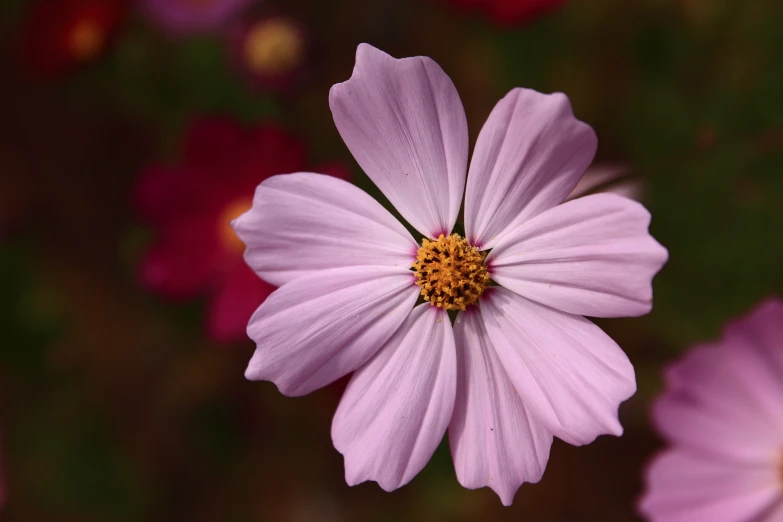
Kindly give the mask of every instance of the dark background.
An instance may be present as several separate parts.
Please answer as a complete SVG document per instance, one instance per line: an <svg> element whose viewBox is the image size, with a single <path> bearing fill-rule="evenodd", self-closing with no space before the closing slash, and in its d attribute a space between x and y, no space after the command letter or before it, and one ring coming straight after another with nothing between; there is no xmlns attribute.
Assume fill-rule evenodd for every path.
<svg viewBox="0 0 783 522"><path fill-rule="evenodd" d="M295 84L281 90L253 87L228 64L223 34L169 35L128 5L112 41L97 60L55 76L32 73L18 42L33 2L1 0L0 11L2 49L0 99L0 425L7 498L0 519L12 521L461 521L602 522L638 520L633 506L641 492L644 464L660 444L648 421L648 407L660 385L660 370L693 342L717 337L723 322L748 310L758 300L783 291L783 4L773 0L573 0L557 10L515 24L498 24L481 12L458 10L446 0L329 1L264 2L256 8L290 16L304 27L312 50ZM643 201L653 214L652 234L670 250L670 260L655 281L655 311L644 318L598 321L629 355L637 370L639 392L621 408L623 438L602 437L589 447L575 448L556 440L543 482L523 485L512 508L504 508L491 490L468 491L457 484L446 441L423 472L405 487L389 495L372 482L351 488L344 483L341 456L331 447L330 418L339 398L339 384L297 400L280 395L272 384L246 382L242 374L253 349L252 342L214 343L203 335L204 300L175 305L141 288L135 267L153 232L135 215L129 196L143 167L176 156L185 124L196 115L219 114L247 122L274 121L304 139L314 162L344 160L364 188L370 184L356 166L333 125L327 102L329 86L350 77L356 44L367 41L395 56L429 55L441 64L461 93L473 141L494 103L515 85L568 93L578 117L595 127L600 142L597 161L624 164L645 186Z"/></svg>

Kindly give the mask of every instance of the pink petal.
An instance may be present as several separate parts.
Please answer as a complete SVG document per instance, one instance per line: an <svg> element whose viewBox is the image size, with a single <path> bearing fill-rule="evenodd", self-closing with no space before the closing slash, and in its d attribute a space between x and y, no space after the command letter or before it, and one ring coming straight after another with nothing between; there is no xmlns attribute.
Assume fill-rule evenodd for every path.
<svg viewBox="0 0 783 522"><path fill-rule="evenodd" d="M664 436L680 445L726 460L742 463L759 463L779 461L783 442L780 435L772 432L760 423L750 418L750 424L739 422L752 416L746 414L736 415L706 408L701 404L689 402L675 395L661 397L654 405L653 414L656 426Z"/></svg>
<svg viewBox="0 0 783 522"><path fill-rule="evenodd" d="M597 139L591 127L575 118L567 97L560 93L546 95L530 90L517 88L511 91L496 105L480 133L469 169L465 202L465 228L467 236L473 245L483 249L492 248L502 236L523 222L561 203L574 188L580 178L592 161L597 145Z"/></svg>
<svg viewBox="0 0 783 522"><path fill-rule="evenodd" d="M419 292L410 270L384 267L350 267L322 271L298 278L273 292L255 313L248 324L248 334L258 345L245 374L249 380L268 380L274 382L283 394L294 396L304 395L324 386L354 370L369 360L402 324L417 299Z"/></svg>
<svg viewBox="0 0 783 522"><path fill-rule="evenodd" d="M725 331L728 342L736 346L728 350L736 350L740 345L747 346L756 356L756 360L770 372L768 376L778 384L778 396L783 397L783 349L781 349L781 340L783 340L783 301L774 297L762 303L747 316L730 324Z"/></svg>
<svg viewBox="0 0 783 522"><path fill-rule="evenodd" d="M282 285L297 278L328 268L370 265L395 267L409 269L414 262L418 246L406 229L385 209L368 194L348 182L329 176L306 173L272 176L256 189L253 208L232 223L237 233L247 246L245 259L260 277L275 285Z"/></svg>
<svg viewBox="0 0 783 522"><path fill-rule="evenodd" d="M352 77L347 81L333 86L330 92L330 105L336 125L344 141L361 167L407 221L421 233L434 238L441 234L448 234L456 222L462 199L468 151L468 137L466 117L456 89L450 79L434 61L425 57L397 59L367 44L360 44L357 50L356 63Z"/></svg>
<svg viewBox="0 0 783 522"><path fill-rule="evenodd" d="M369 480L374 480L386 491L394 490L408 483L428 462L444 435L454 406L456 382L456 365L454 339L448 315L443 311L425 303L415 308L397 332L369 362L354 374L341 400L332 424L332 437L335 447L344 455L346 480L350 486Z"/></svg>
<svg viewBox="0 0 783 522"><path fill-rule="evenodd" d="M490 339L511 381L533 416L556 436L571 444L580 445L592 442L600 434L622 435L622 429L617 416L619 404L633 395L636 389L633 367L621 349L599 327L582 317L568 314L537 304L501 287L495 287L481 300L480 311Z"/></svg>
<svg viewBox="0 0 783 522"><path fill-rule="evenodd" d="M267 297L274 291L275 287L258 278L247 265L238 257L235 269L230 272L222 283L216 290L209 307L208 324L208 333L210 338L218 342L225 343L248 340L247 333L247 325L253 313Z"/></svg>
<svg viewBox="0 0 783 522"><path fill-rule="evenodd" d="M543 475L549 457L552 435L528 411L505 371L488 336L480 315L474 308L458 315L454 327L454 332L457 350L457 398L449 429L449 439L458 480L464 487L472 489L488 486L499 495L504 505L510 506L520 485L525 482L538 482Z"/></svg>
<svg viewBox="0 0 783 522"><path fill-rule="evenodd" d="M783 307L777 301L769 301L748 316L731 323L722 339L714 345L700 346L690 351L684 358L667 369L667 391L657 402L654 409L654 418L658 428L664 436L681 445L738 462L766 462L779 459L783 440L783 383L780 364L779 345L783 332Z"/></svg>
<svg viewBox="0 0 783 522"><path fill-rule="evenodd" d="M742 458L747 449L758 458L758 450L763 446L767 448L760 458L765 459L771 446L777 449L778 434L783 432L779 419L783 394L772 388L757 386L759 370L748 364L755 358L750 350L728 352L723 345L705 345L691 349L684 358L666 369L667 389L654 408L654 419L659 430L673 441L686 445L691 440L697 449L704 449L706 445L702 439L707 435L712 443L719 443L721 437L729 436L729 444L717 453L733 455ZM736 447L727 430L746 442ZM700 423L707 423L708 433L693 432ZM675 404L674 411L666 411L669 404ZM692 417L688 412L694 409L699 411ZM714 427L715 423L725 425L723 429ZM687 416L684 422L678 418L682 415Z"/></svg>
<svg viewBox="0 0 783 522"><path fill-rule="evenodd" d="M781 498L778 470L775 466L759 467L741 467L679 449L665 452L652 463L647 473L647 490L640 504L640 511L653 522L734 522L755 520L777 500Z"/></svg>
<svg viewBox="0 0 783 522"><path fill-rule="evenodd" d="M650 213L637 202L612 194L596 194L567 202L542 213L505 234L487 258L494 281L528 298L569 313L599 317L639 316L648 313L652 307L652 279L668 258L667 251L648 234Z"/></svg>
<svg viewBox="0 0 783 522"><path fill-rule="evenodd" d="M769 511L759 518L758 522L780 522L783 518L783 500L780 500L774 508L769 510ZM783 497L783 493L781 493L782 498Z"/></svg>

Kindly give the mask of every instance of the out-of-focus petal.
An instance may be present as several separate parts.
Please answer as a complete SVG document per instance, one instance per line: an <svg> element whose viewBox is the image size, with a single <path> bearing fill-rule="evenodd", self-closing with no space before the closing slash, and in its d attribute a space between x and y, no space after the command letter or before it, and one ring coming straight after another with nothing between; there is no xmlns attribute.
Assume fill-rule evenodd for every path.
<svg viewBox="0 0 783 522"><path fill-rule="evenodd" d="M256 191L252 209L235 220L233 225L238 235L247 246L246 260L259 276L275 285L281 285L294 279L323 269L367 265L388 266L409 269L414 261L418 246L406 229L373 198L352 184L330 176L306 173L297 173L288 175L275 176L263 182Z"/></svg>
<svg viewBox="0 0 783 522"><path fill-rule="evenodd" d="M454 339L449 318L445 311L424 303L415 308L396 333L371 360L354 374L342 398L332 424L332 437L335 447L344 455L346 480L350 486L373 479L386 491L394 490L408 483L427 463L442 439L448 425L454 404L456 383L456 365Z"/></svg>
<svg viewBox="0 0 783 522"><path fill-rule="evenodd" d="M768 462L779 458L783 428L783 359L780 354L780 341L783 337L783 305L777 300L770 300L760 306L750 314L729 324L722 339L713 345L698 346L666 370L667 389L654 407L653 416L658 428L664 436L676 443L698 451L708 452L721 458L738 462Z"/></svg>
<svg viewBox="0 0 783 522"><path fill-rule="evenodd" d="M202 214L215 211L222 202L222 198L215 200L214 194L211 190L211 184L207 178L196 172L189 171L182 167L173 167L158 165L154 165L145 169L140 175L133 192L133 204L139 215L150 223L159 224L178 219L185 215Z"/></svg>
<svg viewBox="0 0 783 522"><path fill-rule="evenodd" d="M480 9L490 15L495 23L506 26L510 26L534 20L538 17L565 4L568 0L451 0L451 3L466 9Z"/></svg>
<svg viewBox="0 0 783 522"><path fill-rule="evenodd" d="M215 232L214 221L193 218L179 220L169 224L163 229L157 241L146 253L140 261L138 275L143 285L150 290L172 299L184 299L192 297L208 289L211 282L217 271L218 262L224 254Z"/></svg>
<svg viewBox="0 0 783 522"><path fill-rule="evenodd" d="M301 171L307 168L307 152L303 142L296 136L275 125L261 125L248 131L243 152L244 179L252 181L254 186L270 176L278 174L287 174Z"/></svg>
<svg viewBox="0 0 783 522"><path fill-rule="evenodd" d="M736 433L736 427L741 426L743 431L754 439L756 444L769 437L775 439L777 434L783 432L774 407L771 416L764 406L768 397L778 403L783 394L773 389L757 388L753 374L749 383L742 375L746 368L754 369L743 360L748 358L749 350L727 353L723 344L695 346L680 360L670 365L665 372L667 388L659 402L678 405L687 411L666 413L662 415L654 414L653 418L659 422L658 428L666 437L675 437L681 428L692 427L703 414L713 418L713 422L725 419L727 429ZM677 417L682 414L688 415L688 411L694 408L701 412L684 425ZM706 447L698 436L690 439L700 448ZM680 425L668 428L671 421ZM654 413L664 406L657 404ZM723 430L719 430L715 435L719 435ZM678 440L681 444L687 440Z"/></svg>
<svg viewBox="0 0 783 522"><path fill-rule="evenodd" d="M488 486L499 495L504 505L510 506L517 490L523 482L538 482L544 473L552 441L552 435L531 415L511 382L496 353L477 310L471 308L457 316L454 328L458 362L457 395L454 412L449 427L451 450L458 480L465 487L472 489Z"/></svg>
<svg viewBox="0 0 783 522"><path fill-rule="evenodd" d="M218 177L227 175L224 171L227 164L238 163L245 146L245 130L235 121L228 118L218 117L201 117L192 121L187 128L183 149L184 161L188 167L197 169Z"/></svg>
<svg viewBox="0 0 783 522"><path fill-rule="evenodd" d="M494 280L525 297L569 313L599 317L639 316L648 313L652 307L652 279L669 257L667 251L649 235L650 213L637 202L612 194L595 194L565 203L542 213L505 234L487 258Z"/></svg>
<svg viewBox="0 0 783 522"><path fill-rule="evenodd" d="M482 298L480 309L489 337L511 381L533 416L556 436L571 444L580 445L589 443L602 434L620 435L623 431L617 416L619 404L633 395L636 390L634 370L626 355L601 329L583 317L567 314L536 303L501 287L494 287Z"/></svg>
<svg viewBox="0 0 783 522"><path fill-rule="evenodd" d="M314 170L316 172L337 178L346 181L351 181L353 175L350 168L345 163L335 161L318 165Z"/></svg>
<svg viewBox="0 0 783 522"><path fill-rule="evenodd" d="M253 315L248 326L248 334L258 345L245 374L250 380L268 380L274 382L282 393L291 396L304 395L328 384L354 370L369 360L400 326L413 307L419 293L411 271L397 268L361 266L320 271L294 280L272 293Z"/></svg>
<svg viewBox="0 0 783 522"><path fill-rule="evenodd" d="M547 95L526 89L517 88L508 93L494 108L478 137L468 175L465 203L465 227L467 238L473 245L483 249L491 248L507 233L523 222L561 203L572 190L593 159L597 145L597 139L591 127L574 117L568 98L560 93Z"/></svg>
<svg viewBox="0 0 783 522"><path fill-rule="evenodd" d="M462 199L468 151L468 135L465 113L455 87L449 78L434 61L426 57L396 59L366 43L357 48L356 65L350 80L333 86L330 92L330 105L336 125L344 141L359 164L405 219L421 233L433 238L449 233L456 222Z"/></svg>
<svg viewBox="0 0 783 522"><path fill-rule="evenodd" d="M654 460L647 472L647 490L640 504L640 510L651 522L693 522L698 521L723 522L754 521L780 497L779 470L774 467L740 466L720 461L708 456L701 456L686 450L677 449L662 454Z"/></svg>
<svg viewBox="0 0 783 522"><path fill-rule="evenodd" d="M760 365L765 366L770 373L769 377L774 379L779 386L777 395L783 396L783 349L781 345L783 338L783 301L777 298L773 298L765 301L746 317L729 324L726 330L726 336L727 344L735 346L728 351L737 351L740 343L754 352Z"/></svg>
<svg viewBox="0 0 783 522"><path fill-rule="evenodd" d="M780 434L769 430L763 420L745 424L739 423L745 416L728 415L674 394L661 397L654 405L653 415L657 429L668 439L679 445L712 455L717 458L743 463L761 463L775 461L781 457Z"/></svg>
<svg viewBox="0 0 783 522"><path fill-rule="evenodd" d="M226 343L247 340L247 325L253 313L268 296L274 291L275 287L259 278L241 259L237 259L236 268L226 275L219 287L215 289L209 308L208 321L208 334L210 338L218 342Z"/></svg>

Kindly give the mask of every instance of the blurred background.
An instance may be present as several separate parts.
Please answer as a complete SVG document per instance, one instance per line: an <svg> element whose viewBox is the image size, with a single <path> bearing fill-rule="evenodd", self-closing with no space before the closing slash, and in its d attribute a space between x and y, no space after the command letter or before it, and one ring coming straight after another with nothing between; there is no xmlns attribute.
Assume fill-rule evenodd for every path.
<svg viewBox="0 0 783 522"><path fill-rule="evenodd" d="M758 299L783 292L783 6L778 0L561 0L1 0L0 11L0 241L0 413L3 521L475 521L586 522L634 521L644 464L661 444L648 422L648 405L659 389L661 368L694 342L716 337L724 320L747 311ZM438 61L456 84L466 109L472 142L496 101L515 85L568 93L578 117L595 127L600 141L591 191L620 184L653 212L652 234L670 250L671 260L655 281L655 310L647 317L598 322L628 353L636 368L640 391L622 407L623 438L602 437L589 447L575 448L556 440L543 482L524 485L509 509L489 490L466 491L457 484L446 440L423 472L403 489L386 494L373 482L350 488L344 482L341 456L332 447L328 430L344 381L301 399L284 398L271 383L247 383L242 374L254 347L244 334L246 318L271 290L241 264L241 249L225 223L246 209L254 187L269 174L312 169L348 179L378 195L342 143L328 111L328 88L351 75L356 44L367 41L395 56L427 55Z"/></svg>

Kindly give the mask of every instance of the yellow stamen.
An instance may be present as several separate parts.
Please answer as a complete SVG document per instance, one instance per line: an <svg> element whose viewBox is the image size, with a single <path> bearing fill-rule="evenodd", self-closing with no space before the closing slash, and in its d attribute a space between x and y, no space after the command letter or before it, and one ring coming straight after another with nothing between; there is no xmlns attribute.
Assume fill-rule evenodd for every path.
<svg viewBox="0 0 783 522"><path fill-rule="evenodd" d="M258 22L250 30L247 35L244 47L246 63L250 70L259 74L272 75L279 75L295 69L301 60L304 49L303 38L298 27L287 20L279 18L273 18Z"/></svg>
<svg viewBox="0 0 783 522"><path fill-rule="evenodd" d="M221 213L218 222L220 238L226 249L232 252L240 253L244 251L245 246L230 225L230 222L251 208L253 201L249 198L242 198L232 202L225 207Z"/></svg>
<svg viewBox="0 0 783 522"><path fill-rule="evenodd" d="M442 233L436 242L425 238L417 254L417 261L412 266L417 279L416 284L421 287L421 296L433 305L448 310L465 310L467 306L476 303L490 282L490 274L484 262L486 254L469 245L465 239L457 234L452 234L446 237Z"/></svg>

